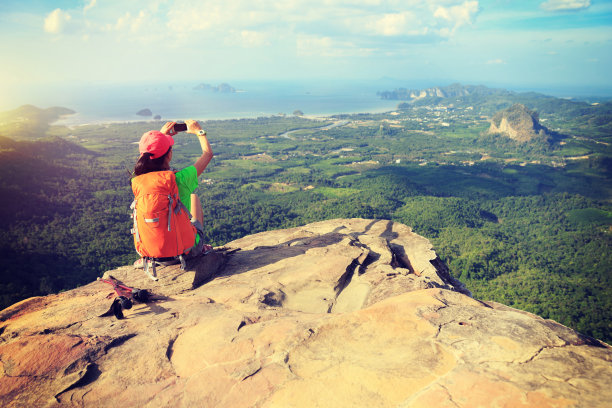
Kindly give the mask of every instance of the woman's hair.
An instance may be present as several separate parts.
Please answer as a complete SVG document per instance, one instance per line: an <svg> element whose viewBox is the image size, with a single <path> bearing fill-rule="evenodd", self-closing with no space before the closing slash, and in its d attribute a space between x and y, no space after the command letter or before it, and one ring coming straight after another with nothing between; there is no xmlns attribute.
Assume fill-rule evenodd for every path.
<svg viewBox="0 0 612 408"><path fill-rule="evenodd" d="M168 170L164 165L165 160L167 156L170 153L171 149L170 147L167 152L163 155L155 159L151 159L152 153L143 153L139 158L135 166L134 171L134 176L137 176L151 172Z"/></svg>

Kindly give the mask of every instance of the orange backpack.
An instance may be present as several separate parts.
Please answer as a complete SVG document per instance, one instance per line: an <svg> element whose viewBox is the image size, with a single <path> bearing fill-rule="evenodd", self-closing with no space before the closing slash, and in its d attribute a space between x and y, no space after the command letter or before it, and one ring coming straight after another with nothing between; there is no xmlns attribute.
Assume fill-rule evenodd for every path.
<svg viewBox="0 0 612 408"><path fill-rule="evenodd" d="M175 173L171 171L158 171L140 175L132 179L132 189L136 199L132 204L134 224L132 231L136 250L144 259L145 270L148 274L148 260L158 258L180 257L182 266L185 266L182 255L189 251L195 244L196 228L190 223L190 214L179 198L178 189ZM154 266L152 278L156 279ZM151 263L155 266L155 260Z"/></svg>

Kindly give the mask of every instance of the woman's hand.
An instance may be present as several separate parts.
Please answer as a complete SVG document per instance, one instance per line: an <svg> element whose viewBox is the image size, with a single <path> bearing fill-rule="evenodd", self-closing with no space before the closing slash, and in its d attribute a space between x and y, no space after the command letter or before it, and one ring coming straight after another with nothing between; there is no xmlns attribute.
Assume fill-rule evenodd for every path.
<svg viewBox="0 0 612 408"><path fill-rule="evenodd" d="M173 136L177 134L177 133L174 129L174 124L175 126L176 122L166 122L160 130L160 132L170 136Z"/></svg>
<svg viewBox="0 0 612 408"><path fill-rule="evenodd" d="M191 120L186 120L185 122L187 125L187 133L197 134L199 130L201 130L202 129L198 122L190 119Z"/></svg>

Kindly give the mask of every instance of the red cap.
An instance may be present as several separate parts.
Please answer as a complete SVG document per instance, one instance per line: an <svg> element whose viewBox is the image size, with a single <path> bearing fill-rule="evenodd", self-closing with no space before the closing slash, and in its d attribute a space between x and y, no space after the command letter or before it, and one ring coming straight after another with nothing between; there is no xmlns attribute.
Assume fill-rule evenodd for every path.
<svg viewBox="0 0 612 408"><path fill-rule="evenodd" d="M145 153L150 153L152 154L151 158L154 159L158 158L164 155L174 143L174 139L170 136L159 131L153 130L148 132L144 133L140 140L139 145L139 150L141 155Z"/></svg>

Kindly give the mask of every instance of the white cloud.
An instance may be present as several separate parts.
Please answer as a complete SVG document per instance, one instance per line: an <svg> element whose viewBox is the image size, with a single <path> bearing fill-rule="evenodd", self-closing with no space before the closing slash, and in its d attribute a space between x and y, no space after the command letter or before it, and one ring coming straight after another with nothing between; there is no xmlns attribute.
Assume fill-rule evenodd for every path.
<svg viewBox="0 0 612 408"><path fill-rule="evenodd" d="M377 35L388 36L396 36L414 33L414 27L417 26L413 13L409 12L400 12L402 13L386 14L366 20L371 20L365 22L365 28L370 32Z"/></svg>
<svg viewBox="0 0 612 408"><path fill-rule="evenodd" d="M98 0L90 0L90 3L86 4L83 9L83 12L86 13L96 5L97 1Z"/></svg>
<svg viewBox="0 0 612 408"><path fill-rule="evenodd" d="M479 5L478 1L465 1L464 3L448 7L442 6L437 7L434 13L434 17L448 21L453 26L453 31L462 26L472 24L475 17L479 10Z"/></svg>
<svg viewBox="0 0 612 408"><path fill-rule="evenodd" d="M402 47L396 44L439 42L451 38L460 27L473 23L479 9L479 2L474 0L288 0L281 2L254 0L151 0L145 2L125 2L118 8L119 0L83 0L81 8L71 9L72 19L69 28L81 38L112 40L119 43L153 43L170 46L203 47L220 50L224 47L240 47L253 48L274 45L286 48L285 52L296 51L301 54L313 54L329 56L366 55L375 52L397 52ZM45 24L45 31L58 33L64 30L70 14L58 9L49 15Z"/></svg>
<svg viewBox="0 0 612 408"><path fill-rule="evenodd" d="M56 34L62 33L66 29L67 23L71 20L71 16L67 13L58 8L53 11L45 18L44 23L44 30L49 33Z"/></svg>
<svg viewBox="0 0 612 408"><path fill-rule="evenodd" d="M225 24L231 23L224 12L225 6L230 7L229 2L221 6L218 4L209 4L205 1L201 2L197 2L182 0L178 0L173 5L167 16L167 27L169 34L178 33L182 34L187 33L208 30L216 25ZM234 29L240 28L238 24L233 24Z"/></svg>
<svg viewBox="0 0 612 408"><path fill-rule="evenodd" d="M333 40L329 37L322 37L300 36L297 40L297 49L299 55L310 56L318 54L328 54L328 50L331 50L333 47Z"/></svg>
<svg viewBox="0 0 612 408"><path fill-rule="evenodd" d="M590 0L548 0L541 4L541 8L548 11L575 11L584 9L589 8L591 4Z"/></svg>
<svg viewBox="0 0 612 408"><path fill-rule="evenodd" d="M138 31L149 22L149 18L145 12L144 11L140 11L140 12L136 18L131 22L131 24L130 28L132 32L136 32Z"/></svg>
<svg viewBox="0 0 612 408"><path fill-rule="evenodd" d="M367 75L367 70L386 71L390 76L453 77L478 77L478 68L489 80L502 69L511 74L525 67L552 69L544 66L567 67L572 63L602 73L608 61L612 34L603 22L610 7L601 2L581 0L565 1L542 0L529 2L464 0L178 0L75 0L60 2L48 9L23 5L21 14L0 12L7 40L0 43L5 56L18 56L24 61L57 60L55 71L46 70L44 75L61 77L70 72L82 78L100 76L127 78L130 64L164 55L190 55L190 64L162 64L146 67L152 79L157 68L159 77L186 74L192 77L218 75L256 76L327 75ZM587 11L578 25L571 22L577 10ZM22 70L42 77L42 73L27 70L40 64L24 64ZM25 74L1 68L6 72L25 78ZM600 62L588 64L588 58L598 58ZM504 49L503 55L490 52L497 49ZM31 53L19 53L18 49L31 49ZM77 63L73 57L76 51L81 57ZM542 18L555 13L554 20ZM602 82L610 82L601 73Z"/></svg>
<svg viewBox="0 0 612 408"><path fill-rule="evenodd" d="M267 32L273 27L278 30L282 30L288 35L301 35L341 37L368 36L419 36L449 25L453 31L462 26L472 23L479 9L479 1L443 0L420 1L414 0L288 0L280 2L268 2L248 0L228 0L221 2L210 0L175 0L168 13L168 27L177 32L186 33L206 30L226 32L247 30L253 32Z"/></svg>
<svg viewBox="0 0 612 408"><path fill-rule="evenodd" d="M244 30L240 32L241 45L245 47L259 47L269 45L268 36L264 33L254 31Z"/></svg>
<svg viewBox="0 0 612 408"><path fill-rule="evenodd" d="M138 14L134 16L129 12L126 13L118 18L115 23L111 28L117 31L127 31L131 33L136 33L140 31L145 27L149 26L149 27L153 26L150 16L142 9Z"/></svg>
<svg viewBox="0 0 612 408"><path fill-rule="evenodd" d="M337 41L329 37L305 36L298 36L296 42L297 55L303 57L361 57L373 55L372 54L374 50L367 48L361 48L350 42Z"/></svg>
<svg viewBox="0 0 612 408"><path fill-rule="evenodd" d="M447 27L441 27L437 32L438 35L443 38L450 38L454 31L451 28Z"/></svg>

